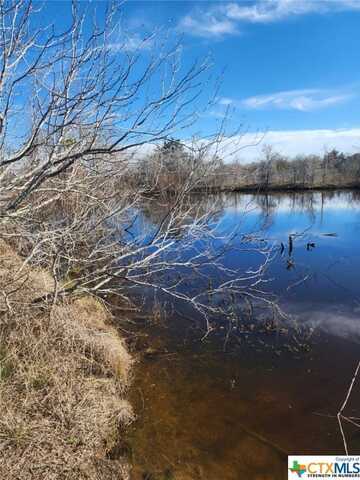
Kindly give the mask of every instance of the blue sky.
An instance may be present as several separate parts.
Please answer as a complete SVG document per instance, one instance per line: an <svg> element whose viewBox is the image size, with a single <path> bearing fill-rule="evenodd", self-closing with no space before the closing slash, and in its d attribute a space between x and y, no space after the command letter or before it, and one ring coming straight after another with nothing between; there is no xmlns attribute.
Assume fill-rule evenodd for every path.
<svg viewBox="0 0 360 480"><path fill-rule="evenodd" d="M135 48L146 34L157 29L170 30L173 35L183 35L183 60L186 64L211 52L215 70L220 73L225 68L221 89L216 102L207 113L200 118L200 129L206 134L220 121L227 106L233 111L232 122L244 124L246 129L252 131L269 131L266 141L286 153L320 153L326 148L337 147L346 151L352 151L360 146L360 34L360 0L261 0L234 2L150 1L129 1L123 5L124 25L129 37L129 48ZM66 6L66 2L51 1L51 9Z"/></svg>

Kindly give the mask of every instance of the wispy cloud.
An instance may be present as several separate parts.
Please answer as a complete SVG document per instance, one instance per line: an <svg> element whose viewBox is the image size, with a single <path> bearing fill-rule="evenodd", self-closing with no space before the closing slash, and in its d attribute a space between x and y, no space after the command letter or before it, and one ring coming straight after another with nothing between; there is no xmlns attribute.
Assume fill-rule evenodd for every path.
<svg viewBox="0 0 360 480"><path fill-rule="evenodd" d="M336 8L339 2L336 0L326 1L328 0L282 0L266 1L261 0L250 6L239 5L238 3L231 3L224 6L222 10L227 17L233 20L250 22L255 23L265 23L279 21L291 16L305 15L311 13L323 13L332 8Z"/></svg>
<svg viewBox="0 0 360 480"><path fill-rule="evenodd" d="M224 118L235 113L236 111L253 110L293 110L305 113L328 108L345 103L354 98L358 95L353 88L348 88L341 90L315 89L303 89L284 91L261 95L252 96L242 99L237 99L226 97L219 97L212 110L207 112L208 116L216 118Z"/></svg>
<svg viewBox="0 0 360 480"><path fill-rule="evenodd" d="M329 129L269 131L265 133L260 144L255 144L259 134L246 133L239 139L240 145L255 145L255 146L243 149L235 157L228 155L224 152L225 160L232 161L236 158L241 162L245 163L259 159L262 155L261 150L264 143L272 145L276 151L284 155L291 157L301 154L317 154L322 155L325 150L330 150L335 148L346 153L360 152L360 128L350 128L348 129ZM233 144L237 139L232 139ZM232 148L229 144L229 152Z"/></svg>
<svg viewBox="0 0 360 480"><path fill-rule="evenodd" d="M235 22L232 21L224 16L223 15L220 19L217 13L211 11L186 15L180 21L178 27L179 30L189 33L191 33L196 36L207 38L208 37L220 37L231 34L233 35L239 33Z"/></svg>
<svg viewBox="0 0 360 480"><path fill-rule="evenodd" d="M236 102L238 106L244 107L250 109L283 109L297 110L303 112L308 112L344 103L352 98L353 94L349 93L335 92L318 89L301 89L299 90L283 91L270 94L249 97L243 100ZM222 101L230 102L230 99L223 99Z"/></svg>
<svg viewBox="0 0 360 480"><path fill-rule="evenodd" d="M308 14L321 14L349 10L360 10L360 0L256 0L252 3L245 4L233 2L212 6L207 9L196 9L181 19L178 26L180 30L194 36L220 38L230 35L238 34L241 30L241 25L248 23L269 23L284 20L291 17L307 15Z"/></svg>

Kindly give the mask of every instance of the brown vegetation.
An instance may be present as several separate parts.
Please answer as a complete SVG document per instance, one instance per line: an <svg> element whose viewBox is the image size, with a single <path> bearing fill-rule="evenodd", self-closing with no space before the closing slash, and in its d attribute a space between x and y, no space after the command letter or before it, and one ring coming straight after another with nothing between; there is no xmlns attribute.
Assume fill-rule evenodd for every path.
<svg viewBox="0 0 360 480"><path fill-rule="evenodd" d="M256 162L245 165L235 163L225 165L213 175L211 181L207 184L207 188L212 190L233 191L251 191L328 189L341 188L360 188L360 154L346 155L335 150L326 153L321 157L315 155L303 156L298 156L292 159L283 156L277 153L270 147L264 147L263 158Z"/></svg>
<svg viewBox="0 0 360 480"><path fill-rule="evenodd" d="M303 156L299 155L294 158L288 158L278 153L269 145L264 145L262 157L258 161L248 164L242 164L237 162L225 163L216 154L209 155L209 150L197 151L194 147L182 143L176 140L169 140L159 147L151 154L139 161L136 176L141 186L151 192L156 191L173 191L179 184L184 185L188 183L191 191L251 191L288 190L330 189L339 188L360 188L360 154L346 155L335 150L325 153L322 157L314 155Z"/></svg>
<svg viewBox="0 0 360 480"><path fill-rule="evenodd" d="M132 408L124 398L124 392L129 383L129 377L132 360L116 331L109 323L109 315L99 300L89 297L82 297L44 308L33 304L32 300L53 288L53 280L44 270L25 268L18 274L24 262L2 241L0 247L0 312L1 320L0 343L0 397L2 409L0 419L0 449L1 453L0 478L13 479L126 479L126 466L122 457L110 460L111 452L121 440L121 431L132 419Z"/></svg>

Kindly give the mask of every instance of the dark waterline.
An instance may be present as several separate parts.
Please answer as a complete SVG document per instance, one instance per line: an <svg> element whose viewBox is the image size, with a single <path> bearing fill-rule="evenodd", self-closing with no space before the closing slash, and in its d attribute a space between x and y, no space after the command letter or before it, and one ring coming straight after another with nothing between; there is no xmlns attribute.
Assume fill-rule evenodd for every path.
<svg viewBox="0 0 360 480"><path fill-rule="evenodd" d="M218 230L225 232L240 224L244 232L264 227L267 237L285 245L284 255L278 255L271 268L272 286L285 310L302 325L314 328L310 350L306 352L283 351L279 353L261 343L241 342L237 347L224 351L220 342L214 337L201 343L193 335L191 324L173 315L171 321L143 328L142 334L148 344L162 353L149 358L139 365L132 393L139 419L129 437L135 469L133 479L223 479L266 480L287 478L286 454L344 454L342 440L334 417L345 394L360 355L359 288L360 254L359 246L360 220L360 202L357 192L307 193L294 195L276 194L261 196L232 194L222 196L224 209L218 223ZM360 454L360 435L355 427L346 429L351 454ZM349 415L359 416L360 386L355 388L347 409ZM288 235L293 235L292 268L288 268ZM240 255L223 260L240 267L243 260Z"/></svg>

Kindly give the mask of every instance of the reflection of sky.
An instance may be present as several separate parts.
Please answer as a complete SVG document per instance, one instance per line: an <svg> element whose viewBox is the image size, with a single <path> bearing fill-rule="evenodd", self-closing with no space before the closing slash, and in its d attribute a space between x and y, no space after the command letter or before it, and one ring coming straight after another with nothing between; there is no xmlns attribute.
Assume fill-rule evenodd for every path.
<svg viewBox="0 0 360 480"><path fill-rule="evenodd" d="M347 192L330 197L324 196L323 201L320 193L297 195L297 201L289 195L269 196L269 204L273 205L267 217L265 208L261 209L255 199L249 204L249 194L235 199L228 198L229 207L225 208L224 214L219 226L220 231L232 231L236 226L241 231L251 231L265 225L263 235L277 243L283 242L285 249L283 256L278 255L270 269L269 275L273 280L271 286L276 292L285 308L300 316L303 320L313 322L332 333L351 332L360 338L360 321L359 317L360 293L359 283L360 261L359 237L360 231L360 204L353 200L352 194ZM294 238L294 248L292 254L293 268L288 269L288 234L303 233L303 236ZM233 266L242 267L244 260L240 255L224 260ZM307 250L306 246L308 242L315 242L315 248ZM244 205L248 205L248 212L245 216L243 211ZM311 196L311 210L307 207L310 194ZM325 236L330 233L337 236Z"/></svg>
<svg viewBox="0 0 360 480"><path fill-rule="evenodd" d="M294 302L290 302L283 305L287 312L291 314L292 318L299 319L301 323L313 328L323 331L329 334L359 343L360 343L360 303L351 309L347 303L339 303L335 305L327 305L325 304L318 306L310 302L299 303Z"/></svg>
<svg viewBox="0 0 360 480"><path fill-rule="evenodd" d="M260 254L250 250L263 243L247 243L242 241L243 234L257 232L257 238L269 240L276 250L276 257L269 267L267 277L272 281L263 286L265 290L275 292L284 310L304 322L312 324L331 333L360 340L360 290L359 286L360 256L359 239L360 229L360 200L356 198L352 192L329 194L309 193L295 195L279 194L265 196L241 195L225 195L221 198L223 210L216 227L217 233L224 238L212 241L212 247L222 250L228 234L237 232L234 242L237 248L228 250L221 261L225 266L242 274L250 267L258 266L264 259ZM145 241L149 239L158 219L156 216L138 215L132 231L137 234L145 232ZM176 248L168 255L180 255L182 261L205 248L199 240L191 248L181 236L176 243ZM207 280L198 279L195 283L190 280L192 272L188 272L189 281L185 280L180 288L194 293L203 288L207 288ZM289 269L288 239L290 234L294 235L291 257L292 265ZM216 273L206 267L206 274L212 277L213 286L217 284ZM280 244L284 244L284 252L280 255ZM307 249L307 243L314 243L315 247ZM186 272L181 271L183 278L187 277Z"/></svg>

